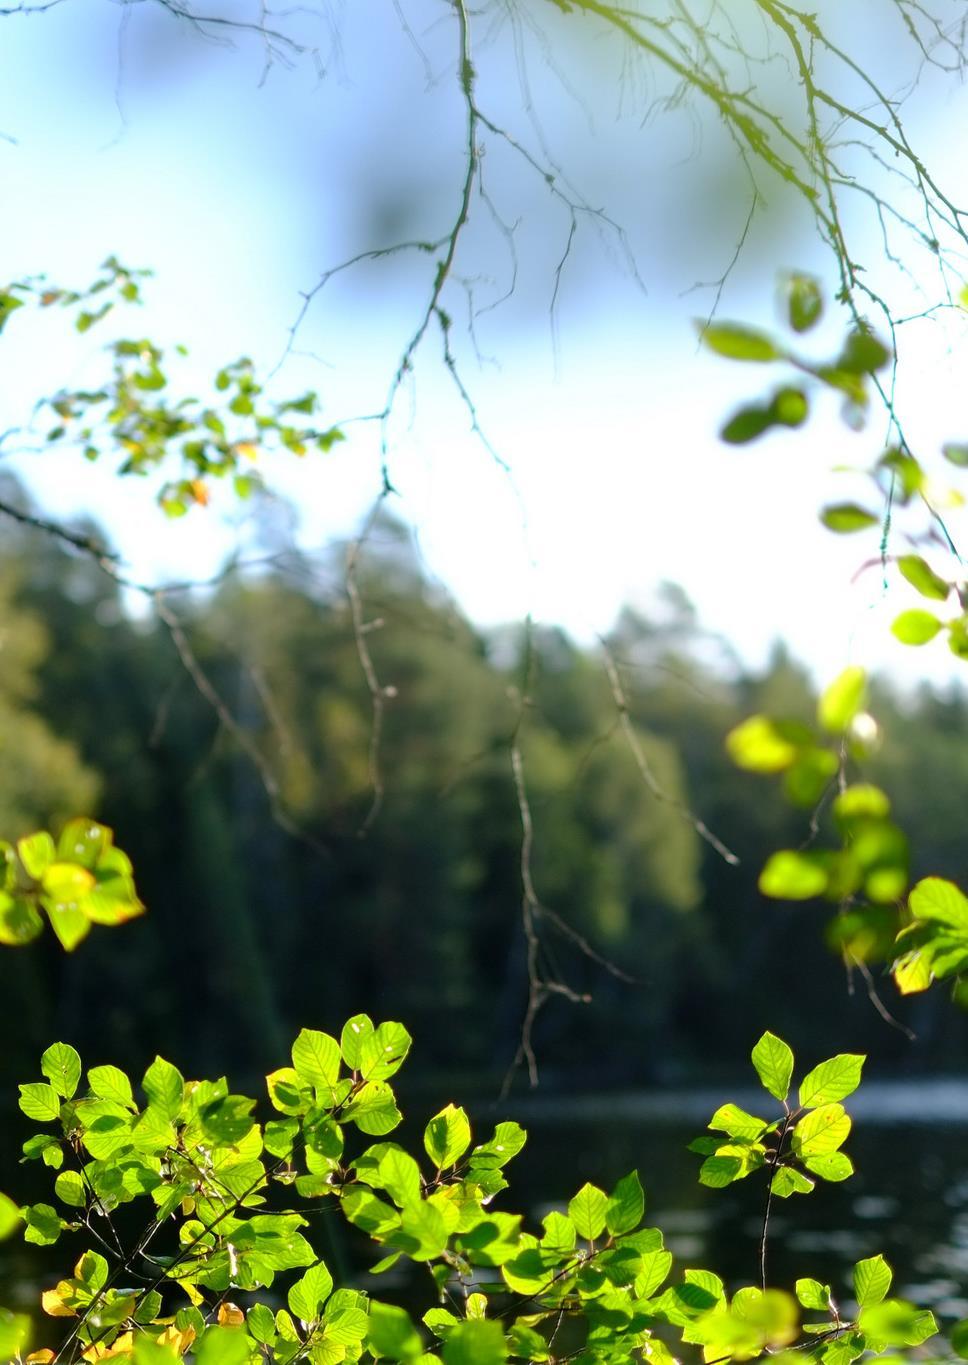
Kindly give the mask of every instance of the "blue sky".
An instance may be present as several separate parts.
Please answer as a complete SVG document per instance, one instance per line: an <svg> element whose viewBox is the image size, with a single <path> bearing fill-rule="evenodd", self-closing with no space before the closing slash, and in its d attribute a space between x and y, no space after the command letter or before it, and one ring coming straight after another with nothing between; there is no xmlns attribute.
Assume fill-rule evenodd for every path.
<svg viewBox="0 0 968 1365"><path fill-rule="evenodd" d="M481 99L539 154L542 134L593 205L604 204L627 229L644 288L633 279L614 235L586 223L564 270L554 322L548 307L569 224L536 176L491 140L484 161L495 209L517 230L518 284L514 296L477 319L478 358L463 328L467 295L457 281L448 297L463 376L508 476L475 438L431 332L397 401L388 433L396 512L410 520L427 567L482 625L533 614L587 639L609 626L623 601L646 606L663 578L682 583L708 626L727 635L747 659L758 662L780 635L825 678L854 661L909 679L952 673L942 644L907 652L887 634L890 618L913 600L899 584L884 596L879 569L855 576L878 537L836 539L817 524L817 507L867 491L863 481L832 466L868 464L885 438L881 414L859 435L843 428L833 404L823 404L808 429L737 450L722 446L715 432L742 396L759 396L770 382L759 367L740 368L698 350L693 319L711 305L714 290L686 291L725 270L748 212L721 129L688 109L642 121L635 80L618 87L614 52L574 44L553 21L563 80L534 57L528 73L540 125L521 117L522 86L508 27L497 30L479 58ZM335 5L312 30L328 69L321 80L308 63L263 74L260 43L214 48L154 7L76 0L43 14L2 19L0 103L0 158L8 208L0 232L6 277L45 271L56 282L84 282L109 252L156 272L138 330L192 346L192 383L243 352L269 367L280 357L303 291L326 269L355 252L403 236L437 236L452 218L461 169L462 109L454 88L448 6L415 0L406 9L423 57L382 4ZM317 299L275 384L279 393L318 388L328 421L377 410L429 287L427 259L400 257L339 275ZM155 581L209 573L250 532L228 503L170 524L154 510L145 487L68 453L14 461L40 503L54 515L90 511L104 522L135 577ZM377 431L359 423L333 455L267 466L268 482L297 502L300 544L312 548L355 530L380 486ZM901 409L926 463L942 440L964 439L962 317L950 314L906 332ZM99 336L63 337L50 315L7 328L0 429L26 418L34 396L99 372ZM793 267L831 274L807 223L780 203L758 217L721 303L722 315L773 324L776 270ZM954 83L926 79L907 109L924 156L955 193L967 187L958 129L965 127L966 93ZM505 235L483 206L475 207L458 269L479 306L505 294L512 275ZM810 344L818 355L837 347L842 321L833 315ZM900 309L917 307L917 291L894 278ZM876 263L878 240L858 217L858 231ZM879 58L899 81L888 44Z"/></svg>

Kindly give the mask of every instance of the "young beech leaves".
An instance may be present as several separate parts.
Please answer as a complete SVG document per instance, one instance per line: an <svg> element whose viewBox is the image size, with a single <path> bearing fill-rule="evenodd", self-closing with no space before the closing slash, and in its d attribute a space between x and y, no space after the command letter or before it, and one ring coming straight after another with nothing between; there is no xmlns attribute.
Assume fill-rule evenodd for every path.
<svg viewBox="0 0 968 1365"><path fill-rule="evenodd" d="M839 1054L817 1066L805 1076L799 1087L799 1102L802 1107L814 1107L841 1100L853 1092L859 1086L865 1057L857 1054Z"/></svg>
<svg viewBox="0 0 968 1365"><path fill-rule="evenodd" d="M892 1271L881 1255L859 1261L854 1267L853 1276L854 1293L859 1307L865 1307L881 1302L888 1293L892 1280Z"/></svg>
<svg viewBox="0 0 968 1365"><path fill-rule="evenodd" d="M767 1031L754 1047L750 1058L765 1089L784 1107L782 1116L772 1121L753 1115L731 1102L720 1106L707 1124L711 1132L725 1136L698 1138L689 1147L704 1157L699 1177L701 1183L714 1188L723 1187L766 1167L772 1194L781 1198L812 1192L816 1178L834 1182L846 1179L854 1170L849 1158L838 1150L850 1132L851 1120L838 1102L858 1086L865 1057L857 1054L841 1054L816 1065L800 1082L797 1107L791 1107L789 1099L795 1059L787 1043Z"/></svg>
<svg viewBox="0 0 968 1365"><path fill-rule="evenodd" d="M691 1267L664 1289L674 1266L659 1229L641 1226L646 1200L637 1172L624 1174L608 1192L590 1182L536 1225L492 1201L508 1187L504 1168L525 1143L524 1129L507 1120L475 1146L466 1112L450 1103L428 1121L415 1151L384 1136L401 1118L390 1080L410 1045L405 1028L356 1016L338 1035L303 1029L293 1044L292 1064L270 1074L266 1114L225 1080L186 1080L171 1062L155 1058L137 1091L123 1071L105 1062L86 1071L70 1044L54 1044L42 1055L43 1080L22 1086L21 1109L48 1129L25 1143L25 1156L51 1166L55 1202L18 1207L0 1195L0 1236L22 1228L26 1241L45 1246L81 1234L123 1204L133 1206L106 1226L110 1235L76 1259L73 1274L44 1287L41 1307L52 1320L64 1319L70 1345L92 1365L176 1365L188 1359L203 1365L502 1365L510 1359L540 1365L562 1358L560 1340L580 1340L587 1365L673 1365L673 1336L714 1360L744 1361L795 1342L799 1305L781 1289L740 1288L730 1297L714 1271ZM694 1149L703 1154L702 1183L715 1188L763 1170L775 1198L810 1192L816 1179L841 1180L853 1169L839 1148L851 1125L839 1102L858 1082L863 1058L847 1053L823 1061L804 1076L793 1108L794 1055L784 1041L767 1032L752 1051L753 1063L773 1103L763 1118L731 1102L720 1105ZM841 1317L819 1348L818 1365L849 1365L856 1353L916 1344L934 1332L933 1319L912 1304L889 1298L890 1273L880 1256L856 1265L857 1323ZM332 1247L333 1219L344 1218L370 1247L373 1277L394 1268L429 1271L432 1295L444 1297L417 1322L407 1309L354 1288L336 1286L319 1243ZM140 1281L128 1273L131 1249L114 1241L136 1227L139 1206L146 1226L130 1245L152 1248ZM799 1304L824 1315L838 1312L820 1281L797 1282ZM0 1311L0 1341L21 1342L19 1325ZM802 1328L807 1339L829 1330L828 1316ZM29 1365L51 1365L52 1354L32 1357ZM839 1342L848 1337L854 1344L841 1361Z"/></svg>
<svg viewBox="0 0 968 1365"><path fill-rule="evenodd" d="M910 893L908 905L912 921L896 936L898 953L893 966L894 977L900 991L905 994L923 991L936 979L957 978L968 971L968 899L955 884L937 877L928 877L917 883Z"/></svg>
<svg viewBox="0 0 968 1365"><path fill-rule="evenodd" d="M87 936L93 924L118 925L143 913L144 908L136 894L130 861L114 844L111 830L86 818L69 821L57 841L45 830L20 838L16 846L0 841L0 945L21 946L41 934L44 914L64 949L71 952Z"/></svg>
<svg viewBox="0 0 968 1365"><path fill-rule="evenodd" d="M751 1056L754 1067L764 1088L779 1101L785 1101L789 1092L794 1063L793 1053L787 1044L770 1032L766 1032L754 1047Z"/></svg>

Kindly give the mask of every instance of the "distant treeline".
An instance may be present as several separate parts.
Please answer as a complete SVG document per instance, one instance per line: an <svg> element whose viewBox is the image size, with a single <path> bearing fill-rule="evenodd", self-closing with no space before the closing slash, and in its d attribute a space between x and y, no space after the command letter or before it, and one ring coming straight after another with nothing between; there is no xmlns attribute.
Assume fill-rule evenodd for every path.
<svg viewBox="0 0 968 1365"><path fill-rule="evenodd" d="M704 631L680 590L665 588L649 614L625 610L607 641L646 761L666 800L651 793L633 755L601 654L548 627L478 632L424 576L401 528L382 524L367 544L358 574L374 671L386 693L380 746L372 753L373 699L360 661L339 552L316 560L288 550L206 591L167 598L220 705L202 696L164 624L126 611L120 591L91 559L6 522L0 549L0 833L14 835L80 811L103 818L132 857L148 916L112 933L97 933L68 958L47 938L25 950L0 952L3 1010L16 1022L0 1065L4 1085L34 1077L37 1052L53 1037L71 1040L86 1058L111 1039L111 1061L137 1069L162 1050L186 1072L252 1075L276 1062L299 1026L332 1027L357 1010L405 1021L416 1038L412 1072L458 1078L464 1089L493 1087L515 1053L528 987L521 923L521 816L510 759L517 742L534 826L533 877L540 900L634 980L621 982L545 924L546 966L593 1000L582 1006L554 999L541 1014L536 1040L547 1084L594 1087L691 1081L732 1066L766 1026L821 1056L834 1049L872 1052L886 1071L918 1057L953 1066L964 1056L966 1025L939 996L900 1003L879 965L871 969L885 1003L932 1044L916 1050L877 1013L856 970L852 979L824 942L834 907L767 903L755 879L768 853L806 838L810 813L789 808L771 781L736 771L724 751L724 735L752 710L809 719L816 701L806 672L779 646L764 673L744 672L725 642ZM885 738L867 773L885 787L912 845L913 868L968 881L968 704L960 691L899 696L881 683L870 701ZM698 837L678 806L691 808L742 861L731 867Z"/></svg>

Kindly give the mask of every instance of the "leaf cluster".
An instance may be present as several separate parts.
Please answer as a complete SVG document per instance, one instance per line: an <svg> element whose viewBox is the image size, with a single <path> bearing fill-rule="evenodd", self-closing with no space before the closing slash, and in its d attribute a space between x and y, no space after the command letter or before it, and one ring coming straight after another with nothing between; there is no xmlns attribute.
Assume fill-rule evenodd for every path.
<svg viewBox="0 0 968 1365"><path fill-rule="evenodd" d="M851 1131L851 1120L840 1102L858 1087L865 1058L857 1054L840 1054L819 1064L806 1074L800 1084L796 1104L789 1103L795 1056L786 1042L767 1031L753 1048L751 1059L763 1088L784 1106L782 1116L772 1121L749 1114L733 1103L720 1106L707 1125L716 1136L696 1138L689 1148L705 1157L698 1177L703 1184L718 1189L764 1169L769 1174L771 1194L783 1198L813 1190L815 1182L811 1177L838 1182L853 1174L853 1163L840 1149Z"/></svg>
<svg viewBox="0 0 968 1365"><path fill-rule="evenodd" d="M883 940L884 911L902 898L908 883L908 840L891 818L890 800L880 788L864 782L849 783L844 779L831 803L832 827L841 842L838 848L779 849L769 857L759 877L759 888L767 897L801 901L823 896L851 912L836 928L837 944L867 958ZM732 730L725 741L729 753L738 767L765 775L783 774L785 796L796 805L818 807L844 772L847 759L866 755L866 676L862 669L850 666L823 692L817 704L817 729L802 722L754 715Z"/></svg>
<svg viewBox="0 0 968 1365"><path fill-rule="evenodd" d="M0 944L18 946L30 942L42 932L44 915L64 949L71 952L87 936L93 924L118 925L144 913L135 889L130 859L114 845L112 830L92 820L79 817L67 823L57 840L45 830L21 838L15 846L0 840Z"/></svg>
<svg viewBox="0 0 968 1365"><path fill-rule="evenodd" d="M40 406L54 418L45 435L48 445L67 442L78 447L91 462L108 455L120 458L119 474L142 476L161 468L178 467L179 474L164 481L157 498L166 515L178 518L195 506L209 504L212 480L231 479L235 495L244 500L263 484L257 463L263 454L285 450L301 458L313 449L325 453L345 437L339 428L309 422L320 407L315 391L278 401L268 401L251 360L244 356L218 369L213 381L214 401L206 402L192 395L170 396L171 378L163 349L147 338L122 337L108 344L106 351L111 360L111 375L98 387L61 389ZM139 278L151 272L126 270L111 257L93 287L81 293L46 287L28 281L0 290L0 330L10 314L32 298L41 308L56 304L73 308L106 291L114 291L97 307L78 311L74 326L82 334L109 315L117 304L140 303ZM184 357L188 351L181 344L175 350Z"/></svg>
<svg viewBox="0 0 968 1365"><path fill-rule="evenodd" d="M48 1246L67 1233L86 1233L97 1240L41 1298L44 1312L71 1325L57 1359L134 1361L136 1365L172 1365L188 1355L205 1365L392 1361L407 1365L503 1365L510 1360L616 1365L636 1354L659 1365L671 1365L670 1333L702 1348L706 1360L745 1360L804 1341L816 1359L834 1362L926 1339L934 1320L898 1300L865 1319L889 1287L861 1262L858 1322L835 1316L814 1344L791 1293L745 1286L730 1297L713 1271L686 1268L680 1281L667 1285L673 1262L659 1229L642 1225L647 1201L637 1172L626 1174L609 1193L589 1182L531 1232L520 1215L491 1207L507 1186L505 1167L527 1140L517 1123L499 1122L489 1140L476 1143L466 1111L449 1104L426 1124L419 1156L387 1137L401 1121L391 1081L409 1053L410 1036L402 1025L357 1015L336 1036L303 1028L291 1048L291 1063L266 1077L272 1116L259 1122L255 1099L232 1093L226 1080L188 1082L172 1063L156 1057L137 1087L112 1064L84 1068L74 1047L56 1042L40 1059L44 1081L21 1086L20 1109L45 1130L26 1141L23 1153L54 1171L54 1204L0 1205L0 1230L11 1232L22 1217L26 1240ZM763 1086L784 1105L784 1119L770 1124L726 1104L715 1114L701 1181L713 1186L768 1165L775 1194L802 1188L801 1168L826 1179L844 1179L852 1168L839 1148L850 1126L839 1102L858 1083L863 1057L833 1057L803 1077L796 1110L787 1103L794 1058L785 1043L767 1033L752 1052ZM402 1260L425 1270L436 1301L418 1323L405 1308L355 1287L337 1287L313 1242L319 1207L340 1213L373 1247L375 1276ZM114 1212L140 1202L151 1210L144 1233L131 1246L122 1243ZM0 1315L0 1346L23 1359L29 1326L15 1314ZM565 1320L578 1344L563 1357L554 1342ZM55 1353L43 1349L25 1357L30 1365L50 1365ZM280 1307L275 1281L292 1275Z"/></svg>

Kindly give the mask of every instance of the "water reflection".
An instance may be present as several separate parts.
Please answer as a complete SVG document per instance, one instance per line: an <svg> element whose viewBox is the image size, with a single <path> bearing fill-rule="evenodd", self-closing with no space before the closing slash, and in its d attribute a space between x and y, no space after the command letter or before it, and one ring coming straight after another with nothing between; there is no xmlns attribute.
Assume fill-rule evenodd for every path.
<svg viewBox="0 0 968 1365"><path fill-rule="evenodd" d="M931 1309L947 1323L968 1316L968 1087L933 1084L920 1096L917 1087L870 1087L862 1101L852 1105L857 1126L846 1144L858 1173L846 1183L819 1186L810 1196L775 1202L770 1225L769 1277L772 1284L791 1287L797 1277L808 1276L829 1284L844 1303L851 1299L851 1266L858 1259L882 1252L895 1270L895 1291ZM646 1222L661 1228L677 1262L676 1274L687 1266L706 1266L722 1274L731 1290L758 1280L758 1251L763 1219L764 1182L755 1177L720 1192L698 1185L699 1159L685 1147L726 1095L754 1110L760 1099L727 1086L720 1090L654 1097L551 1099L502 1107L501 1117L518 1117L530 1131L528 1144L509 1169L512 1185L503 1205L526 1213L535 1226L553 1208L562 1208L587 1178L607 1189L632 1168L639 1170L647 1194ZM56 1280L78 1253L74 1240L52 1248L27 1247L13 1238L0 1248L0 1303L33 1311L40 1286ZM355 1281L372 1292L404 1297L419 1313L430 1304L424 1275L374 1281L366 1272L371 1258L329 1218L324 1224L330 1243L322 1251L342 1281ZM484 1129L495 1114L482 1112L474 1126ZM40 1188L20 1195L34 1200L50 1196ZM43 1173L20 1167L25 1182ZM908 1095L908 1112L902 1118L901 1091ZM927 1100L938 1100L940 1114L930 1113Z"/></svg>
<svg viewBox="0 0 968 1365"><path fill-rule="evenodd" d="M908 1085L870 1085L850 1104L857 1125L846 1145L858 1172L848 1183L819 1186L810 1196L775 1202L770 1224L769 1277L774 1284L791 1286L796 1277L810 1276L828 1284L845 1302L851 1298L851 1267L856 1260L882 1251L895 1270L895 1291L933 1309L940 1318L954 1320L968 1315L968 1087L953 1081ZM697 1184L699 1159L684 1148L727 1094L755 1112L763 1097L726 1089L658 1097L536 1102L520 1115L530 1132L529 1145L517 1160L517 1187L532 1210L561 1206L585 1178L607 1187L633 1167L639 1169L648 1197L647 1221L664 1229L667 1244L682 1265L704 1265L723 1274L732 1289L757 1280L757 1254L762 1229L764 1184L755 1177L723 1191L706 1190Z"/></svg>

